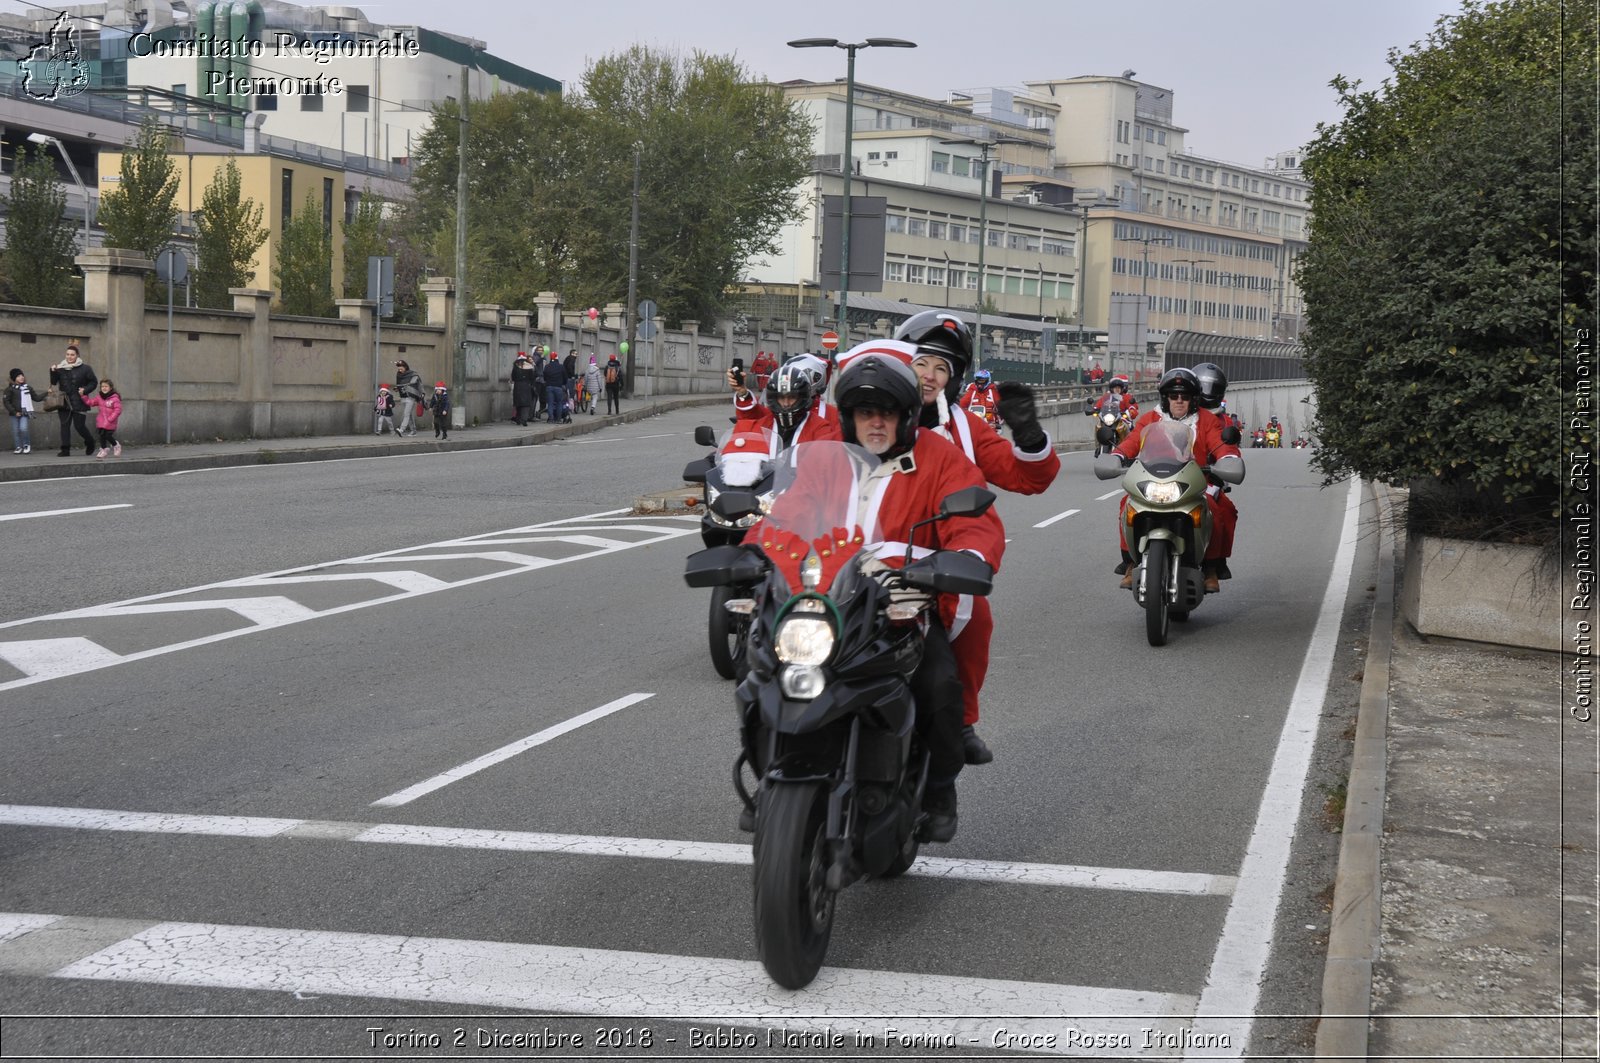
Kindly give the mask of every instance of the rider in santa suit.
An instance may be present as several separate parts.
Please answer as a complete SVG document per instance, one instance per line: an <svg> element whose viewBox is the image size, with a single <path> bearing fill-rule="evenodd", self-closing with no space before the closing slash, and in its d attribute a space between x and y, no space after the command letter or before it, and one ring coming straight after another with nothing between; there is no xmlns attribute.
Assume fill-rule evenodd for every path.
<svg viewBox="0 0 1600 1063"><path fill-rule="evenodd" d="M953 401L972 358L972 331L959 317L942 311L925 311L910 318L896 330L896 339L913 346L913 367L918 374L923 405L919 423L955 443L992 486L1019 494L1039 494L1048 488L1062 468L1049 436L1039 427L1032 391L1028 386L1007 381L996 388L1000 415L1012 432L1011 443L993 431L981 419ZM946 621L959 667L963 693L963 745L968 764L990 763L994 754L974 728L980 716L980 692L987 673L993 629L992 611L987 599L963 595L955 599Z"/></svg>
<svg viewBox="0 0 1600 1063"><path fill-rule="evenodd" d="M825 363L811 355L799 355L786 360L768 379L765 405L758 404L751 392L731 369L726 378L735 395L735 437L770 429L770 456L776 456L779 450L804 442L840 439L840 427L837 413L828 405L823 386Z"/></svg>
<svg viewBox="0 0 1600 1063"><path fill-rule="evenodd" d="M975 407L983 409L982 417L991 428L997 429L997 410L999 396L993 384L990 372L986 369L979 369L975 374L973 383L961 394L957 404L970 411Z"/></svg>

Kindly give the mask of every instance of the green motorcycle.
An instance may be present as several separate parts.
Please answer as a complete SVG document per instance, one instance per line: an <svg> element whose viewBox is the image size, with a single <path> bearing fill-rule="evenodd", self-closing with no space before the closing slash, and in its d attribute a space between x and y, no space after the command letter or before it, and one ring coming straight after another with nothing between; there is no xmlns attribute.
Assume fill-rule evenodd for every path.
<svg viewBox="0 0 1600 1063"><path fill-rule="evenodd" d="M1212 515L1205 496L1211 478L1230 485L1242 482L1246 471L1241 457L1228 454L1205 468L1193 458L1194 430L1179 421L1161 420L1145 428L1138 456L1130 462L1110 450L1095 459L1094 472L1102 481L1121 477L1127 494L1119 513L1126 543L1137 567L1132 587L1135 600L1145 610L1147 639L1152 646L1163 646L1167 640L1170 620L1184 620L1206 595L1202 565L1212 531Z"/></svg>

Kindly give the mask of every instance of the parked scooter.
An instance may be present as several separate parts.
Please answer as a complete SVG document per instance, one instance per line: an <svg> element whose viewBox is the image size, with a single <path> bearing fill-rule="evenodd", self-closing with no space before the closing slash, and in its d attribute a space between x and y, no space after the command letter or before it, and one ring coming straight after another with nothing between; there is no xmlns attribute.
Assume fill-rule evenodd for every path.
<svg viewBox="0 0 1600 1063"><path fill-rule="evenodd" d="M736 689L743 747L734 767L734 784L745 811L740 825L754 831L754 920L758 956L774 982L793 990L811 982L826 957L839 891L864 877L896 877L911 867L919 852L929 758L919 741L910 682L923 654L923 615L936 608L938 592L987 595L993 582L988 564L968 553L937 550L913 561L909 544L900 569L884 563L875 528L854 490L881 462L862 448L839 442L811 442L779 455L779 491L761 528L762 543L708 548L689 557L685 577L690 586L752 586L752 596L735 604L753 618L747 653L749 673ZM939 516L915 525L912 532L936 521L985 513L996 496L972 486L946 497ZM727 490L711 504L724 520L739 520L764 508L755 492ZM754 793L744 784L746 767L757 780Z"/></svg>
<svg viewBox="0 0 1600 1063"><path fill-rule="evenodd" d="M1239 484L1245 477L1243 458L1229 454L1204 468L1193 459L1194 431L1181 422L1162 420L1145 427L1139 455L1130 462L1111 451L1095 459L1094 472L1100 480L1121 478L1127 497L1119 513L1128 549L1137 567L1132 587L1135 600L1145 611L1147 640L1152 647L1166 644L1170 619L1185 620L1205 596L1202 564L1211 535L1211 513L1205 498L1209 476L1226 484Z"/></svg>

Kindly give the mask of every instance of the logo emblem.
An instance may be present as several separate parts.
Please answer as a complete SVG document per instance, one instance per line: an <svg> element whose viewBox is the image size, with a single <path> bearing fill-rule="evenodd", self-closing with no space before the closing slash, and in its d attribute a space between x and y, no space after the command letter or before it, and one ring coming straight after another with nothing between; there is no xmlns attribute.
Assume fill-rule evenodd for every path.
<svg viewBox="0 0 1600 1063"><path fill-rule="evenodd" d="M23 87L28 96L36 100L54 100L76 96L89 86L89 67L82 54L78 27L69 15L63 12L50 31L45 42L32 47L28 58L18 64L24 70Z"/></svg>

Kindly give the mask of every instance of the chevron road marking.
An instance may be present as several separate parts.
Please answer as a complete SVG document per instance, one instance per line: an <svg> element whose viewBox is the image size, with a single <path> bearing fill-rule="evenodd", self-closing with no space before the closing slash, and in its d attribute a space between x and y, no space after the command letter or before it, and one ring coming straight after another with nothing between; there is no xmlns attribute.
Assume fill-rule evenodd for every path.
<svg viewBox="0 0 1600 1063"><path fill-rule="evenodd" d="M117 654L89 637L0 640L0 658L24 675L0 684L0 692L304 622L639 547L695 533L700 518L653 519L628 516L624 521L606 520L628 514L629 510L614 510L316 565L290 569L0 624L0 632L69 620L89 620L95 628L159 614L196 613L210 610L230 612L248 621L248 625L131 653ZM394 591L359 601L322 608L304 605L281 593L294 585L367 580ZM498 570L449 580L417 570L434 562L471 559L501 566ZM550 558L497 546L550 542L582 551L565 557ZM195 598L199 593L259 588L270 593L255 596ZM641 535L637 540L615 536L619 531Z"/></svg>
<svg viewBox="0 0 1600 1063"><path fill-rule="evenodd" d="M720 843L392 824L163 813L29 805L0 805L0 825L173 835L209 835L222 837L337 839L360 843L511 852L525 852L744 865L752 863L749 843ZM1231 895L1236 880L1228 875L968 859L920 857L905 874L909 876L1023 886L1060 887L1203 897Z"/></svg>
<svg viewBox="0 0 1600 1063"><path fill-rule="evenodd" d="M0 928L16 935L0 949L0 971L12 952L15 967L61 979L347 996L513 1010L556 1020L554 1013L672 1021L774 1029L774 1034L862 1032L875 1038L874 1048L991 1049L998 1044L1053 1054L1107 1054L1092 1038L1114 1036L1151 1058L1171 1058L1171 1048L1148 1046L1147 1029L1178 1043L1194 1005L1193 996L1101 987L826 967L802 993L778 988L755 961L517 943L187 922L154 922L0 913ZM395 1030L436 1032L448 1044L461 1019L448 1016L407 1016ZM662 1029L661 1051L715 1047L690 1043L691 1031ZM744 1034L755 1044L783 1046L765 1034ZM526 1024L508 1018L499 1027L520 1032Z"/></svg>

